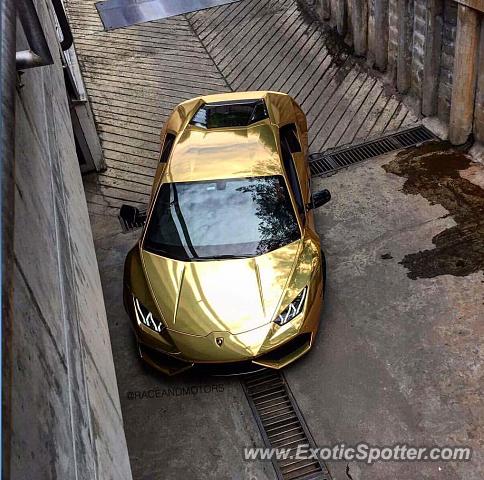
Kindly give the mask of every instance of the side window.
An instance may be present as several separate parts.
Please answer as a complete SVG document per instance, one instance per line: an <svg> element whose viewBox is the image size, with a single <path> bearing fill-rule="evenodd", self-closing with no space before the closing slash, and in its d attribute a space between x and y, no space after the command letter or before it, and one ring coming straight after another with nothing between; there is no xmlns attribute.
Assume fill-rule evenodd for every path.
<svg viewBox="0 0 484 480"><path fill-rule="evenodd" d="M297 153L302 151L298 136L297 129L295 124L289 124L281 127L280 131L281 139L286 139L291 153Z"/></svg>
<svg viewBox="0 0 484 480"><path fill-rule="evenodd" d="M165 139L162 150L160 158L160 163L166 163L168 160L170 156L176 136L170 133L166 133Z"/></svg>
<svg viewBox="0 0 484 480"><path fill-rule="evenodd" d="M305 207L304 202L301 191L296 169L292 156L290 146L287 138L285 138L281 133L281 147L284 166L290 185L290 187L294 195L298 210L298 211L302 218L304 224L305 218Z"/></svg>

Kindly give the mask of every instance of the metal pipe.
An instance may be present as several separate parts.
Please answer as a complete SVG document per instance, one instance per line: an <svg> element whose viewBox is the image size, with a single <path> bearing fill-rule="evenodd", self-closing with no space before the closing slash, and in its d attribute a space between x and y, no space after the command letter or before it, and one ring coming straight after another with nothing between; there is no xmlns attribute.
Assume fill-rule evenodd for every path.
<svg viewBox="0 0 484 480"><path fill-rule="evenodd" d="M73 42L73 38L69 23L63 6L62 0L52 0L52 2L58 21L60 27L62 32L63 39L61 42L61 47L63 51L68 50L72 46Z"/></svg>
<svg viewBox="0 0 484 480"><path fill-rule="evenodd" d="M11 414L12 354L13 290L13 271L14 197L14 186L15 164L14 160L15 130L15 95L16 73L15 63L16 45L16 0L1 0L0 5L0 40L1 44L0 55L0 180L1 184L0 207L2 218L0 253L0 261L2 288L1 297L1 322L2 402L1 421L2 429L2 478L8 480L10 476Z"/></svg>
<svg viewBox="0 0 484 480"><path fill-rule="evenodd" d="M23 70L40 66L50 65L54 63L42 27L32 0L17 0L17 9L22 26L30 48L30 50L16 52L16 66L17 70Z"/></svg>

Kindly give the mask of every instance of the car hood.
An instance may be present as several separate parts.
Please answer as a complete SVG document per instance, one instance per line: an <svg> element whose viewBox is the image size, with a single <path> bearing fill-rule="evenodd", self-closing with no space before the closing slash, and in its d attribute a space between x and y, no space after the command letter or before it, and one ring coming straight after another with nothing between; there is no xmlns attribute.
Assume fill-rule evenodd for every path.
<svg viewBox="0 0 484 480"><path fill-rule="evenodd" d="M268 323L273 319L300 252L301 241L296 241L282 248L254 258L190 262L184 262L163 257L146 251L142 251L143 268L154 300L168 329L182 333L200 336L204 336L217 331L237 334L257 328Z"/></svg>

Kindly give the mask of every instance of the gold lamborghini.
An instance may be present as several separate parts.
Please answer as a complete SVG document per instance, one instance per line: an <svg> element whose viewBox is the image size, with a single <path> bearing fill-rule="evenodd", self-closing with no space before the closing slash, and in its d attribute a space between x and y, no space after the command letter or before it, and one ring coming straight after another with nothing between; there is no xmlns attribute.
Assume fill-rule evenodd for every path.
<svg viewBox="0 0 484 480"><path fill-rule="evenodd" d="M306 118L301 109L289 95L273 92L244 92L199 97L180 104L169 117L161 134L162 148L141 238L127 256L124 274L124 304L132 323L142 360L169 375L196 368L238 373L267 367L277 369L284 367L310 350L318 328L325 277L325 263L313 217L313 209L327 202L331 196L326 189L311 196L308 160L308 138ZM133 207L124 207L121 216L133 215L135 221L142 214Z"/></svg>

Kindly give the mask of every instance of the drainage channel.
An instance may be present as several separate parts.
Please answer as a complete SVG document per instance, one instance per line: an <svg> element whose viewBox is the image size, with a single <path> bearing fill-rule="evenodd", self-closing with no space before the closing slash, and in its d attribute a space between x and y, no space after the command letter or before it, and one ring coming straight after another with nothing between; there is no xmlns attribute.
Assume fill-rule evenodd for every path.
<svg viewBox="0 0 484 480"><path fill-rule="evenodd" d="M272 462L279 480L330 480L330 476L326 465L318 459L305 459L289 458L295 455L298 445L305 445L315 449L315 443L285 379L282 373L271 370L264 370L245 376L242 380L242 385L266 447L282 449L292 449L288 459L282 459L272 458Z"/></svg>
<svg viewBox="0 0 484 480"><path fill-rule="evenodd" d="M405 148L413 146L432 140L436 139L435 135L423 126L418 126L410 129L354 145L332 149L323 153L317 153L309 155L309 163L312 176L323 176L349 166L380 155Z"/></svg>

